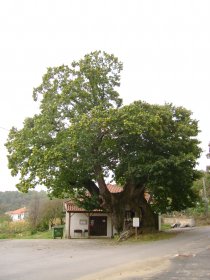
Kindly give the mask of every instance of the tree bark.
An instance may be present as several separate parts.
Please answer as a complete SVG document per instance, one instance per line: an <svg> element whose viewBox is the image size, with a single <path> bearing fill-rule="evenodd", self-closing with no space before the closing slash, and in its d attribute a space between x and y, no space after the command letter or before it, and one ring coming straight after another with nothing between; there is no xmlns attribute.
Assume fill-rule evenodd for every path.
<svg viewBox="0 0 210 280"><path fill-rule="evenodd" d="M135 217L139 217L140 221L140 230L143 232L150 231L154 231L157 227L157 221L156 216L153 212L150 204L146 200L144 196L145 188L143 185L136 185L130 182L125 186L123 191L119 193L111 193L108 197L106 193L101 193L101 198L102 196L103 203L102 207L111 213L112 219L113 224L118 232L118 233L122 232L125 228L124 229L125 223L125 215L126 211L130 211L134 213Z"/></svg>

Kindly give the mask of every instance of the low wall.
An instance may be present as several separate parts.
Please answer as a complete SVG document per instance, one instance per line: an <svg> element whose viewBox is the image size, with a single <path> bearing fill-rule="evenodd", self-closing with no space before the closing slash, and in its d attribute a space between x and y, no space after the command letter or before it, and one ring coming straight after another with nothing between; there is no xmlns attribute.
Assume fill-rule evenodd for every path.
<svg viewBox="0 0 210 280"><path fill-rule="evenodd" d="M188 218L176 217L172 217L168 218L164 217L163 219L162 217L162 223L164 224L168 224L172 225L176 224L180 224L180 227L187 227L185 226L193 227L195 226L195 222L194 218Z"/></svg>

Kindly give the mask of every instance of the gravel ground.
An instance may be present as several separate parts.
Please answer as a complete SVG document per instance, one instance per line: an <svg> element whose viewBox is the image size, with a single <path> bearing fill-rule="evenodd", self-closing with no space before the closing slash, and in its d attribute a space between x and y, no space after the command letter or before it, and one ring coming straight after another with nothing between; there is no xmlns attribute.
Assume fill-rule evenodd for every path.
<svg viewBox="0 0 210 280"><path fill-rule="evenodd" d="M210 279L210 267L209 263L210 251L210 227L205 227L201 228L184 229L173 239L150 242L142 244L133 243L129 244L121 243L118 246L109 240L86 239L68 240L54 239L56 240L0 240L0 280L60 280L58 279L67 280L107 280L105 279L118 280L150 279L155 280L159 279L164 280L175 279L179 280L190 279Z"/></svg>

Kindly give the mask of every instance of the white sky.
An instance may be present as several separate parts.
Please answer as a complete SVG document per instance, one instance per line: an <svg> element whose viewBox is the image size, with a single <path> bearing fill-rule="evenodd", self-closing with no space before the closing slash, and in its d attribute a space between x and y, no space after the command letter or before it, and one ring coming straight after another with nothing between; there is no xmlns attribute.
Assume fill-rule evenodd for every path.
<svg viewBox="0 0 210 280"><path fill-rule="evenodd" d="M122 75L120 93L126 104L138 99L153 103L165 104L163 102L171 102L176 105L181 105L192 111L199 122L199 126L202 133L198 136L202 142L201 146L204 151L201 158L199 168L204 169L209 163L205 156L210 138L210 99L209 95L210 89L210 0L92 0L7 0L0 2L0 125L0 191L9 190L15 190L15 179L10 176L10 172L7 167L6 151L4 147L9 129L13 126L20 127L25 117L31 116L37 111L37 105L32 98L32 89L41 83L41 79L47 68L64 64L69 64L74 60L78 60L91 51L100 50L112 53L124 63L124 69Z"/></svg>

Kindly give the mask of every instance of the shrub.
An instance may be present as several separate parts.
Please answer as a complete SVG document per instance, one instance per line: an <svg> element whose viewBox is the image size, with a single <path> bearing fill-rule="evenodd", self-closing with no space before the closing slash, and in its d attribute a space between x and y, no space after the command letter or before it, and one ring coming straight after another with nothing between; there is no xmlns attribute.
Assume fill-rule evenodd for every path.
<svg viewBox="0 0 210 280"><path fill-rule="evenodd" d="M5 222L0 223L0 229L1 239L3 235L4 236L7 238L14 236L17 234L20 234L26 232L28 229L29 231L29 226L27 222L23 221L19 221L13 222L3 221Z"/></svg>

